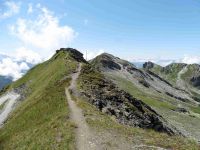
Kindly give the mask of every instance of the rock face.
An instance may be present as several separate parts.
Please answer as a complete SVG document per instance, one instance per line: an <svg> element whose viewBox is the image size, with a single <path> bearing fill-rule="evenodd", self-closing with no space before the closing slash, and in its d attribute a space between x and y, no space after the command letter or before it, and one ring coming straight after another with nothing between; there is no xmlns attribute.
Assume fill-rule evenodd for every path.
<svg viewBox="0 0 200 150"><path fill-rule="evenodd" d="M171 124L166 126L171 129L171 125L174 126L185 136L194 138L198 140L200 139L200 133L199 126L200 122L199 117L199 112L193 109L194 108L198 110L200 109L199 105L200 99L200 93L199 89L189 86L189 84L192 84L190 80L192 77L196 77L200 76L200 69L199 65L192 65L180 64L174 63L165 67L162 67L153 63L149 62L145 64L143 69L136 68L134 65L127 66L122 63L123 61L118 58L111 55L106 54L106 59L113 62L118 64L121 68L121 69L103 68L103 65L100 64L104 54L103 54L91 61L92 66L102 73L103 73L107 80L110 80L117 85L116 86L122 90L124 90L133 96L136 100L140 100L152 107L155 111L163 117L159 118L165 126L165 122L160 118L165 118L164 119ZM176 86L177 79L181 83L182 86ZM185 108L189 113L184 113L185 110L175 108ZM192 82L197 83L198 78L194 78ZM152 126L150 124L154 124L152 120L148 126ZM194 113L196 117L191 117ZM128 124L131 122L123 121ZM123 118L118 120L122 122ZM188 87L183 89L180 87ZM129 102L129 106L133 106ZM142 115L143 117L146 113Z"/></svg>
<svg viewBox="0 0 200 150"><path fill-rule="evenodd" d="M196 76L198 77L192 77L190 80L191 84L195 87L200 88L200 76Z"/></svg>
<svg viewBox="0 0 200 150"><path fill-rule="evenodd" d="M25 97L29 94L30 94L31 91L30 90L27 85L28 84L22 84L16 88L13 89L14 92L20 95L20 96L19 100L22 101L25 99L27 98Z"/></svg>
<svg viewBox="0 0 200 150"><path fill-rule="evenodd" d="M150 62L146 62L143 64L143 68L148 69L150 69L154 67L154 63L149 61Z"/></svg>
<svg viewBox="0 0 200 150"><path fill-rule="evenodd" d="M91 60L91 63L94 68L98 70L104 71L113 70L120 70L125 68L125 67L130 69L135 68L136 68L133 64L128 62L129 61L122 60L119 58L107 53L103 53L103 54L96 57L95 59Z"/></svg>
<svg viewBox="0 0 200 150"><path fill-rule="evenodd" d="M173 73L176 69L176 71L180 71L186 66L188 65L184 63L173 63L169 65L167 65L167 66L162 68L162 72L167 73L165 74Z"/></svg>
<svg viewBox="0 0 200 150"><path fill-rule="evenodd" d="M156 68L157 65L150 62L146 62L143 66L143 68L149 71L153 72L158 75L167 80L168 80L168 83L172 84L180 89L187 91L191 91L191 88L200 88L200 65L196 64L188 64L190 65L183 63L173 63L163 67ZM198 93L200 92L195 92Z"/></svg>
<svg viewBox="0 0 200 150"><path fill-rule="evenodd" d="M111 76L116 76L120 78L125 78L123 79L128 80L131 82L137 87L143 90L143 89L148 88L149 92L153 92L162 93L167 96L174 98L181 101L188 102L196 103L196 101L186 92L175 87L169 82L165 79L161 77L157 74L150 70L153 68L155 68L162 71L162 67L152 62L147 62L143 65L144 69L139 69L137 68L132 64L131 63L109 54L105 53L97 57L91 61L92 66L103 73L113 75ZM183 67L184 65L185 64L180 65L176 64L172 64L172 67L177 66ZM169 72L171 71L170 67L171 66L167 67L166 71Z"/></svg>
<svg viewBox="0 0 200 150"><path fill-rule="evenodd" d="M189 113L189 111L188 110L184 108L179 107L173 110L174 111L181 113Z"/></svg>
<svg viewBox="0 0 200 150"><path fill-rule="evenodd" d="M81 62L86 62L84 58L83 59L83 54L77 50L72 48L60 48L60 50L56 50L56 52L57 54L61 52L68 53L72 54L71 55L76 61Z"/></svg>
<svg viewBox="0 0 200 150"><path fill-rule="evenodd" d="M129 94L123 90L119 90L111 81L106 80L103 76L95 71L88 65L83 68L80 77L79 81L81 86L82 92L82 94L88 98L90 103L94 105L101 111L110 115L115 116L115 117L119 122L120 123L131 126L145 128L149 129L153 129L160 132L164 132L169 134L171 135L176 134L180 134L178 130L175 128L169 125L163 118L147 105L141 101L133 97Z"/></svg>

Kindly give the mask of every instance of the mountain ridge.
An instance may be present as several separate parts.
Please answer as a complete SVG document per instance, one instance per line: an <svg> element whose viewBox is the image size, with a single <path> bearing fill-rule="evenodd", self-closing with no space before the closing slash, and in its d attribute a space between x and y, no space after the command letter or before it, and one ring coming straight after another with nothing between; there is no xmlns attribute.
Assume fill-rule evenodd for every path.
<svg viewBox="0 0 200 150"><path fill-rule="evenodd" d="M199 123L199 113L195 109L200 109L198 100L194 98L195 96L190 92L177 87L172 83L155 72L150 69L140 69L132 67L131 69L124 67L118 68L114 68L114 70L111 66L108 70L107 66L106 68L101 68L97 70L101 71L108 79L110 79L122 89L130 93L135 97L144 101L155 110L164 116L170 122L178 128L184 135L194 137L198 140L199 136L194 131L190 129L190 121L194 122L195 125ZM185 121L185 122L181 121L181 117L185 117L185 114L180 111L185 109L188 114L187 119L189 122ZM153 66L161 69L161 66L150 63L150 68ZM115 57L117 59L109 59L117 64L119 58ZM195 128L195 131L200 133L200 130L198 129L198 125L192 127ZM91 64L95 65L97 60L92 60ZM179 121L183 122L182 126L178 125ZM175 119L170 117L174 115L178 117ZM190 117L192 113L196 117L194 118ZM99 65L97 62L97 66L103 67L103 65ZM97 61L101 64L101 59Z"/></svg>
<svg viewBox="0 0 200 150"><path fill-rule="evenodd" d="M166 121L158 111L153 107L143 98L138 98L136 89L133 94L129 94L126 90L122 90L120 86L103 73L96 70L95 64L86 62L83 58L83 54L75 49L69 48L62 48L57 50L53 57L43 63L37 65L28 71L23 77L9 85L1 94L1 96L7 94L11 89L20 95L20 99L17 101L16 106L0 130L0 149L19 149L23 148L38 149L75 149L77 140L76 136L77 126L70 118L71 114L65 93L65 88L69 86L71 81L71 74L76 73L76 69L79 63L83 65L80 76L77 80L77 87L80 93L77 95L71 91L71 96L74 101L83 111L84 117L88 126L95 134L94 140L89 144L96 144L103 149L107 148L116 149L116 145L122 149L128 149L140 145L147 147L179 149L199 149L198 145L193 141L178 135L174 135L169 125L171 122ZM122 70L126 69L132 73L136 72L151 79L152 77L142 70L138 70L135 66L128 62L117 58L117 62ZM167 107L174 108L171 104L166 103ZM114 67L114 71L119 71L119 67ZM105 70L110 70L110 63ZM164 132L166 133L156 132L151 129ZM166 135L167 131L172 136ZM161 106L165 106L163 101ZM138 128L139 126L146 129ZM158 102L159 106L162 103ZM8 106L6 104L3 108Z"/></svg>

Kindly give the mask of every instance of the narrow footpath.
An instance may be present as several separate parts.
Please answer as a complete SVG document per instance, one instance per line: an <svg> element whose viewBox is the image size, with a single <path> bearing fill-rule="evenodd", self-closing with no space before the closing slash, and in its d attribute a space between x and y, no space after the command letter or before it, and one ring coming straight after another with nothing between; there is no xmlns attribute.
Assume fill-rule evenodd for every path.
<svg viewBox="0 0 200 150"><path fill-rule="evenodd" d="M91 131L86 122L81 108L78 107L75 102L72 98L70 92L71 90L74 95L78 95L76 90L77 80L80 74L81 68L81 64L79 64L77 69L76 72L71 75L72 78L70 86L66 88L66 95L69 106L69 107L71 114L71 120L75 123L77 127L76 132L76 149L79 150L108 150L106 149L113 150L130 150L128 149L139 150L166 150L160 147L144 145L133 143L128 142L126 138L122 137L114 132L110 132L106 131L107 132L102 132L96 133L98 132Z"/></svg>
<svg viewBox="0 0 200 150"><path fill-rule="evenodd" d="M177 78L177 80L176 85L180 88L184 90L188 90L184 88L186 87L184 86L186 86L184 81L182 80L181 76L187 72L188 70L188 65L187 65L178 73Z"/></svg>
<svg viewBox="0 0 200 150"><path fill-rule="evenodd" d="M71 75L72 79L70 86L67 88L66 89L66 95L70 110L71 114L71 118L74 123L75 121L76 127L77 125L76 138L76 146L78 150L89 150L96 149L94 144L90 141L91 137L91 134L88 126L86 122L83 114L82 111L76 104L72 99L71 95L70 94L70 90L75 91L76 91L76 82L78 77L79 77L81 69L81 62L78 66L76 73L74 73Z"/></svg>

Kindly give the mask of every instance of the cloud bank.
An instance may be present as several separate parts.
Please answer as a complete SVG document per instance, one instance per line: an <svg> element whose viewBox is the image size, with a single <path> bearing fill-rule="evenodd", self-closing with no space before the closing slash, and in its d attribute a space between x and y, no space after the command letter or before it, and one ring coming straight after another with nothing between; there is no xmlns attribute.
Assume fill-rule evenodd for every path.
<svg viewBox="0 0 200 150"><path fill-rule="evenodd" d="M10 26L10 30L13 35L22 43L21 47L16 48L16 50L12 54L8 54L8 56L0 56L0 75L10 76L16 80L21 77L26 70L30 69L30 64L35 64L39 63L44 60L48 59L53 54L56 49L63 47L68 47L69 45L74 39L78 34L73 28L67 25L60 25L60 18L56 16L54 12L51 11L45 7L41 6L41 4L34 4L28 3L26 9L27 7L27 13L28 17L24 18L18 18L16 22ZM161 65L161 66L165 66L169 64L174 62L181 63L185 63L189 64L196 63L200 64L200 56L192 56L186 55L181 59L174 60L168 59L153 58L151 59L129 59L129 61L134 62L142 62L151 61ZM4 19L10 17L19 13L21 4L13 1L5 1L4 5L5 9L0 11L0 19ZM87 50L87 60L89 60L104 52L104 50ZM84 25L88 25L88 21L86 18L84 21ZM84 58L86 58L86 51L82 50L81 52L84 54Z"/></svg>
<svg viewBox="0 0 200 150"><path fill-rule="evenodd" d="M50 11L45 7L43 7L39 4L36 4L38 5L34 8L38 14L36 18L34 19L27 19L21 18L17 19L17 20L16 24L12 25L10 29L13 34L28 47L32 47L37 51L43 54L49 53L61 47L66 47L69 43L73 41L77 34L72 28L66 25L62 26L60 25L59 20L54 14L54 13ZM33 12L33 8L31 4L28 9L28 12ZM36 50L39 49L40 51Z"/></svg>
<svg viewBox="0 0 200 150"><path fill-rule="evenodd" d="M15 80L21 77L22 77L24 71L25 71L29 69L29 65L28 67L27 63L23 62L19 62L15 61L11 58L8 57L3 59L0 62L0 72L2 76L8 76L13 78L13 80Z"/></svg>
<svg viewBox="0 0 200 150"><path fill-rule="evenodd" d="M181 59L180 58L179 62L189 64L200 64L200 56L194 56L186 55Z"/></svg>
<svg viewBox="0 0 200 150"><path fill-rule="evenodd" d="M172 63L178 63L193 64L200 64L200 56L194 56L188 55L184 55L183 58L177 59L167 59L151 58L152 59L145 58L147 59L143 58L141 59L139 58L129 59L129 61L134 62L138 62L140 63L150 61L160 65L163 66L163 67L168 65Z"/></svg>
<svg viewBox="0 0 200 150"><path fill-rule="evenodd" d="M20 3L18 2L10 1L6 1L3 3L4 9L5 10L0 10L0 19L5 19L10 17L14 15L19 13L20 9Z"/></svg>
<svg viewBox="0 0 200 150"><path fill-rule="evenodd" d="M30 67L38 63L42 62L42 58L36 53L30 50L28 50L23 47L17 49L11 54L10 55L0 54L0 75L5 76L11 77L14 80L16 80L23 76L23 75L26 71L30 69Z"/></svg>
<svg viewBox="0 0 200 150"><path fill-rule="evenodd" d="M73 41L77 34L74 29L66 25L60 25L59 18L54 15L54 13L39 4L34 5L30 3L27 6L27 13L28 17L24 18L17 18L17 21L13 24L9 26L10 32L22 43L20 47L16 48L16 50L10 54L0 55L0 75L12 77L15 80L19 78L30 68L30 64L34 65L48 58L53 54L55 50L61 47L67 47L69 43ZM2 14L0 10L0 19L2 18L4 19L12 16L20 12L20 3L15 2L11 1L7 1L3 4L5 5L5 9Z"/></svg>

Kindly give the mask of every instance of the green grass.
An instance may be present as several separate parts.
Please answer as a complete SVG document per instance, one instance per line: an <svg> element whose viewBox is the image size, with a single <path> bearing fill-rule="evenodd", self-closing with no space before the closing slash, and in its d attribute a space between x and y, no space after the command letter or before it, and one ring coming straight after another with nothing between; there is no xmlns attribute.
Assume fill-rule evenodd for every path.
<svg viewBox="0 0 200 150"><path fill-rule="evenodd" d="M86 98L82 98L80 97L75 99L79 107L82 108L84 115L89 126L95 130L101 133L101 132L105 132L105 133L109 132L113 133L114 132L119 134L116 134L126 138L131 144L135 141L139 141L140 143L138 144L152 145L170 149L185 150L189 149L198 150L199 148L196 142L179 136L170 136L164 133L154 132L156 131L150 130L145 130L143 129L126 126L120 124L111 116L105 114L101 112L94 106L88 102ZM140 91L135 87L134 87L132 83L125 80L121 78L116 78L113 76L111 77L117 80L120 86L135 97L142 100L151 106L157 107L161 109L172 109L176 106L174 106L166 102L159 101L159 97L155 98L149 96L144 94L145 93ZM89 81L90 85L90 87L96 88L96 84L102 85L98 82L103 82L102 78L104 77L103 75L90 69L84 69L84 67L89 67L87 66L83 66L82 74L78 81L80 90L87 90L87 86L86 86Z"/></svg>
<svg viewBox="0 0 200 150"><path fill-rule="evenodd" d="M175 106L167 102L159 100L164 98L162 97L150 96L149 94L145 94L145 93L141 91L136 87L129 81L119 77L112 75L108 75L110 79L111 79L115 80L118 86L122 89L126 91L132 95L134 97L143 101L147 104L151 106L158 107L156 108L161 108L174 109L175 107ZM87 90L86 82L92 84L89 86L94 86L101 85L101 82L103 82L102 78L104 78L103 75L95 71L89 69L85 69L86 72L84 72L79 80L78 84L79 84L78 88L84 88L84 90ZM81 84L81 80L83 81L82 86ZM83 68L84 70L84 65Z"/></svg>
<svg viewBox="0 0 200 150"><path fill-rule="evenodd" d="M178 74L183 68L184 66L184 64L174 63L171 64L165 67L161 68L159 66L157 67L152 68L151 71L157 74L172 84L175 85L177 80Z"/></svg>
<svg viewBox="0 0 200 150"><path fill-rule="evenodd" d="M200 107L191 107L192 111L196 113L200 114Z"/></svg>
<svg viewBox="0 0 200 150"><path fill-rule="evenodd" d="M133 85L133 83L129 81L119 77L113 75L108 77L112 78L115 81L120 88L126 91L132 95L134 97L141 100L147 104L154 107L161 108L161 109L163 108L172 109L176 108L175 106L167 102L159 100L164 98L162 97L151 96L150 94L145 94L147 93L143 92Z"/></svg>
<svg viewBox="0 0 200 150"><path fill-rule="evenodd" d="M65 76L70 74L71 72L75 70L77 63L68 55L63 52L57 54L50 60L38 65L32 69L22 78L11 85L10 88L17 87L25 83L27 87L27 97L12 114L8 121L5 125L0 131L0 149L13 149L17 150L36 149L74 149L75 137L74 132L75 124L69 120L69 111L65 94L64 88L69 85L70 78L65 78Z"/></svg>
<svg viewBox="0 0 200 150"><path fill-rule="evenodd" d="M158 74L161 72L162 68L161 66L157 65L154 66L154 67L149 70L153 72L155 73Z"/></svg>
<svg viewBox="0 0 200 150"><path fill-rule="evenodd" d="M187 68L188 68L187 72L182 75L182 78L187 81L189 81L189 79L197 73L198 74L199 74L198 69L199 67L198 66L193 64L194 65L190 64L192 65L188 65Z"/></svg>
<svg viewBox="0 0 200 150"><path fill-rule="evenodd" d="M121 136L125 137L130 143L134 143L134 141L139 141L141 145L142 144L153 146L157 146L170 149L179 150L197 150L200 148L197 144L197 143L191 140L178 136L170 136L166 134L162 133L159 133L152 130L146 130L138 128L130 127L118 124L112 117L98 111L94 106L90 104L84 99L79 98L76 102L77 102L78 106L83 110L84 114L87 119L86 120L89 126L99 132L109 132L113 133L113 132L117 133Z"/></svg>

